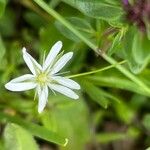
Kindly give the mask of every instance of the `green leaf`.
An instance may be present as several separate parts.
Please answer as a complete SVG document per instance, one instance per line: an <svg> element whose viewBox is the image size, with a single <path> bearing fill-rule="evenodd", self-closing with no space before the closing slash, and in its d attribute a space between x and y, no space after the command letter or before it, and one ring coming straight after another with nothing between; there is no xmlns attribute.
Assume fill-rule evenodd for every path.
<svg viewBox="0 0 150 150"><path fill-rule="evenodd" d="M146 150L150 150L150 147L146 149Z"/></svg>
<svg viewBox="0 0 150 150"><path fill-rule="evenodd" d="M34 139L30 133L29 132L18 125L16 124L11 123L7 125L5 129L4 135L5 143L5 150L25 150L29 149L30 146L30 150L39 150L39 149Z"/></svg>
<svg viewBox="0 0 150 150"><path fill-rule="evenodd" d="M90 17L96 18L98 19L102 19L107 21L114 20L118 19L123 13L123 12L122 8L116 5L113 5L108 3L104 1L96 0L85 0L87 1L83 0L64 0L62 1L76 8L82 12L86 15Z"/></svg>
<svg viewBox="0 0 150 150"><path fill-rule="evenodd" d="M84 35L89 38L91 38L95 33L95 32L90 23L86 20L81 18L75 17L69 17L65 19L70 22L70 23L74 25L74 27L78 30ZM80 42L80 39L75 35L68 29L63 25L60 22L56 21L55 24L58 30L67 38L72 40L76 42Z"/></svg>
<svg viewBox="0 0 150 150"><path fill-rule="evenodd" d="M125 102L121 101L118 105L116 102L115 106L114 104L115 110L117 114L118 118L126 124L130 124L132 121L135 115L134 113L134 109L133 111L131 107L130 109L130 105L129 107Z"/></svg>
<svg viewBox="0 0 150 150"><path fill-rule="evenodd" d="M113 5L120 5L121 4L119 0L110 0L112 1L108 0L102 0L100 1L106 2Z"/></svg>
<svg viewBox="0 0 150 150"><path fill-rule="evenodd" d="M117 48L121 41L122 36L122 32L119 32L115 37L110 48L109 48L108 52L107 52L109 56L110 56L118 50Z"/></svg>
<svg viewBox="0 0 150 150"><path fill-rule="evenodd" d="M137 73L139 70L141 66L138 66L140 65L136 63L133 57L132 49L134 34L135 36L135 30L132 26L132 28L129 28L128 32L126 34L124 40L124 44L123 42L124 46L124 56L126 60L127 58L129 66L132 72Z"/></svg>
<svg viewBox="0 0 150 150"><path fill-rule="evenodd" d="M148 93L145 93L143 89L139 87L134 83L126 78L118 76L116 75L118 74L112 75L111 72L108 74L105 73L103 76L103 74L98 76L98 75L86 77L87 80L91 82L95 85L105 87L120 88L118 89L126 90L140 94L148 96L150 96L146 94ZM109 75L111 74L111 76Z"/></svg>
<svg viewBox="0 0 150 150"><path fill-rule="evenodd" d="M143 35L139 32L136 32L133 43L132 49L135 61L140 64L147 64L150 58L150 52L149 54L150 48L150 40L148 40L147 36Z"/></svg>
<svg viewBox="0 0 150 150"><path fill-rule="evenodd" d="M6 0L0 0L0 18L3 14L5 9L6 4Z"/></svg>
<svg viewBox="0 0 150 150"><path fill-rule="evenodd" d="M114 101L117 102L119 101L118 98L117 98L111 94L105 91L100 88L99 88L90 82L89 82L85 80L81 83L81 84L86 93L90 96L92 100L93 100L102 106L102 107L107 108L109 101L108 101L109 99Z"/></svg>
<svg viewBox="0 0 150 150"><path fill-rule="evenodd" d="M149 46L150 48L150 40L148 40L147 36L144 35L139 32L135 27L130 27L125 37L124 44L124 54L126 58L128 61L130 68L133 73L140 73L145 67L148 63L150 59Z"/></svg>
<svg viewBox="0 0 150 150"><path fill-rule="evenodd" d="M100 89L92 84L93 83L85 82L81 84L86 93L90 96L90 98L102 106L102 107L107 108L108 106L108 100L103 96L102 95Z"/></svg>
<svg viewBox="0 0 150 150"><path fill-rule="evenodd" d="M21 126L26 129L33 135L40 138L48 141L51 142L61 145L65 146L67 144L68 140L65 138L61 136L60 136L56 133L49 130L48 129L38 125L25 121L22 119L18 117L14 116L10 116L4 113L0 113L0 121L8 120L6 121L10 122L15 123Z"/></svg>

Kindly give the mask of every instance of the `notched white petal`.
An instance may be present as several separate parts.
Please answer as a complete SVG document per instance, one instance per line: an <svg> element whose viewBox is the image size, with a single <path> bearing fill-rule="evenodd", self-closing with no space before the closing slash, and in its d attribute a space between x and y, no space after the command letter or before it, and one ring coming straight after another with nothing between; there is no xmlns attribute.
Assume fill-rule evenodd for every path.
<svg viewBox="0 0 150 150"><path fill-rule="evenodd" d="M50 67L52 67L50 66L54 63L53 62L60 51L62 47L62 43L63 42L59 41L58 42L54 44L49 53L43 65L43 70L45 70Z"/></svg>
<svg viewBox="0 0 150 150"><path fill-rule="evenodd" d="M62 85L72 89L76 89L79 90L80 89L80 85L76 82L70 79L63 77L59 76L55 76L51 78L60 84L62 84Z"/></svg>
<svg viewBox="0 0 150 150"><path fill-rule="evenodd" d="M40 64L38 64L36 60L28 53L27 54L26 48L24 48L22 49L23 55L24 60L31 72L35 75L38 74L36 73L40 71L38 70L42 70L42 68Z"/></svg>
<svg viewBox="0 0 150 150"><path fill-rule="evenodd" d="M35 77L34 75L30 74L26 74L24 75L23 75L14 79L13 79L9 82L14 82L15 83L20 82L24 82L33 81Z"/></svg>
<svg viewBox="0 0 150 150"><path fill-rule="evenodd" d="M38 107L38 112L41 113L45 107L48 99L48 87L46 86L42 88L40 87L38 87L38 94L39 98Z"/></svg>
<svg viewBox="0 0 150 150"><path fill-rule="evenodd" d="M64 95L73 99L78 99L79 97L77 94L70 89L66 87L60 85L54 84L49 84L50 89L52 89Z"/></svg>
<svg viewBox="0 0 150 150"><path fill-rule="evenodd" d="M11 91L24 91L32 89L36 87L36 84L32 82L23 83L25 82L21 83L18 83L10 82L6 84L5 83L5 88Z"/></svg>
<svg viewBox="0 0 150 150"><path fill-rule="evenodd" d="M73 52L69 52L69 53L64 54L56 63L53 67L52 72L51 70L51 74L54 74L60 71L72 57L73 56Z"/></svg>
<svg viewBox="0 0 150 150"><path fill-rule="evenodd" d="M12 80L6 84L5 83L5 88L11 91L23 91L32 89L36 87L36 83L34 83L34 75L28 74L21 76L16 78Z"/></svg>

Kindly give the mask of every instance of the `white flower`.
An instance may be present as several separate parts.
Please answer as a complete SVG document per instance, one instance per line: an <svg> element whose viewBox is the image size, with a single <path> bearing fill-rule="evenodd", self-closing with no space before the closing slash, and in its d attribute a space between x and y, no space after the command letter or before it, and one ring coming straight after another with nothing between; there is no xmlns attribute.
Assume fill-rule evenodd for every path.
<svg viewBox="0 0 150 150"><path fill-rule="evenodd" d="M39 98L38 107L38 111L40 114L43 110L45 106L48 99L48 87L52 92L56 91L64 95L73 99L77 99L80 97L72 90L75 89L80 89L80 85L74 81L65 77L59 76L58 72L61 70L72 57L73 56L73 52L69 52L65 54L61 57L58 54L60 51L62 47L62 42L58 41L51 49L49 53L42 66L39 64L37 62L29 53L27 53L25 48L22 49L24 61L32 73L33 74L26 74L12 80L5 85L5 89L6 88L11 91L23 91L33 89L35 88Z"/></svg>

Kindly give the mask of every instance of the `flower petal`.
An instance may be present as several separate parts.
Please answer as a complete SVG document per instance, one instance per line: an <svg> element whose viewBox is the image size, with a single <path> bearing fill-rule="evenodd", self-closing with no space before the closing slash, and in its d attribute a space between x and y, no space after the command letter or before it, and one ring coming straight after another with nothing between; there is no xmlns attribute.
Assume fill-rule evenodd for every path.
<svg viewBox="0 0 150 150"><path fill-rule="evenodd" d="M56 63L53 67L52 72L51 70L51 74L54 74L60 71L72 57L73 56L73 52L69 52L69 53L64 54Z"/></svg>
<svg viewBox="0 0 150 150"><path fill-rule="evenodd" d="M41 70L42 70L42 69L41 65L37 63L37 62L30 54L26 52L26 48L24 48L22 49L23 55L24 60L31 72L35 75Z"/></svg>
<svg viewBox="0 0 150 150"><path fill-rule="evenodd" d="M5 87L7 89L11 91L24 91L32 89L36 87L36 84L32 82L24 83L14 83L10 82L6 84Z"/></svg>
<svg viewBox="0 0 150 150"><path fill-rule="evenodd" d="M50 66L51 66L56 57L60 51L62 47L62 43L63 42L59 41L58 42L54 44L54 45L51 49L43 65L43 69L44 71Z"/></svg>
<svg viewBox="0 0 150 150"><path fill-rule="evenodd" d="M55 76L51 78L53 79L58 82L58 83L63 85L64 86L68 87L72 89L80 89L80 85L76 82L70 79L63 77L58 76Z"/></svg>
<svg viewBox="0 0 150 150"><path fill-rule="evenodd" d="M46 103L48 99L48 87L46 86L42 87L44 88L38 87L38 94L39 98L38 107L38 112L41 113L46 105Z"/></svg>
<svg viewBox="0 0 150 150"><path fill-rule="evenodd" d="M31 74L27 74L23 75L12 80L10 81L14 83L20 82L24 82L31 81L33 80L35 76Z"/></svg>
<svg viewBox="0 0 150 150"><path fill-rule="evenodd" d="M78 99L79 97L77 94L68 88L60 85L54 84L49 84L48 87L49 85L50 89L52 89L64 95L73 99Z"/></svg>
<svg viewBox="0 0 150 150"><path fill-rule="evenodd" d="M5 83L5 88L11 91L23 91L32 89L36 87L36 83L33 82L33 80L34 76L30 74L26 74L26 75L21 76L12 80L6 84Z"/></svg>

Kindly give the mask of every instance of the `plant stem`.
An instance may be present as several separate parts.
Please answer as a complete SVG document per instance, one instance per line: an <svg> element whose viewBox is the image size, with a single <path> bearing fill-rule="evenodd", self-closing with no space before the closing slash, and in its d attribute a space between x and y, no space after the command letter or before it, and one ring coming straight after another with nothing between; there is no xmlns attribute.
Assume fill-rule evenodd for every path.
<svg viewBox="0 0 150 150"><path fill-rule="evenodd" d="M84 76L93 74L107 70L117 66L118 65L119 65L123 64L127 62L125 59L124 61L122 61L120 62L106 67L96 70L83 73L73 75L69 76L66 77L70 78L74 78Z"/></svg>
<svg viewBox="0 0 150 150"><path fill-rule="evenodd" d="M102 55L101 49L100 51L97 46L94 44L88 39L77 30L73 27L73 25L66 20L58 13L50 7L42 0L32 0L38 5L50 15L52 16L60 22L67 28L71 31L79 38L85 43L99 55L100 55L107 61L111 64L114 65L118 63L112 58L103 53ZM114 66L126 76L149 93L150 93L150 89L139 79L131 73L131 72L119 65Z"/></svg>
<svg viewBox="0 0 150 150"><path fill-rule="evenodd" d="M138 85L142 87L140 88L143 88L146 92L150 93L150 91L149 87L146 87L148 86L144 84L146 83L144 83L130 72L121 66L119 65L114 66L121 72L134 82ZM110 57L105 54L103 54L103 58L112 64L115 64L117 62L112 58Z"/></svg>

